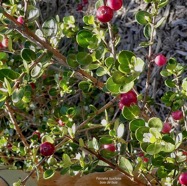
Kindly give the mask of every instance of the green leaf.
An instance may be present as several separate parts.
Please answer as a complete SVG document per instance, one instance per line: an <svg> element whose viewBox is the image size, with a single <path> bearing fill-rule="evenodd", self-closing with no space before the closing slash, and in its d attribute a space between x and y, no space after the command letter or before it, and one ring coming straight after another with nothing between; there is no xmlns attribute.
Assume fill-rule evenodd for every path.
<svg viewBox="0 0 187 186"><path fill-rule="evenodd" d="M176 84L174 80L167 79L166 81L165 79L165 85L170 88L175 88L176 86Z"/></svg>
<svg viewBox="0 0 187 186"><path fill-rule="evenodd" d="M126 83L127 79L128 78L124 75L125 74L119 71L115 71L112 76L112 79L114 83L122 85Z"/></svg>
<svg viewBox="0 0 187 186"><path fill-rule="evenodd" d="M40 64L36 65L31 71L31 76L34 77L38 77L40 75L42 68Z"/></svg>
<svg viewBox="0 0 187 186"><path fill-rule="evenodd" d="M164 158L161 156L157 156L159 157L153 157L152 160L152 165L156 167L159 167L164 164Z"/></svg>
<svg viewBox="0 0 187 186"><path fill-rule="evenodd" d="M12 93L12 88L10 83L5 76L4 81L5 85L8 91L9 97Z"/></svg>
<svg viewBox="0 0 187 186"><path fill-rule="evenodd" d="M90 42L92 39L93 34L88 30L83 30L79 31L76 37L76 40L79 45L84 48L87 48L89 46Z"/></svg>
<svg viewBox="0 0 187 186"><path fill-rule="evenodd" d="M157 171L157 174L159 178L166 178L168 176L168 172L166 168L164 166L160 166Z"/></svg>
<svg viewBox="0 0 187 186"><path fill-rule="evenodd" d="M107 69L103 67L99 67L96 71L97 76L102 76L108 73L108 70Z"/></svg>
<svg viewBox="0 0 187 186"><path fill-rule="evenodd" d="M129 125L129 128L131 132L135 132L139 127L145 126L145 121L142 119L136 119L132 121L131 121Z"/></svg>
<svg viewBox="0 0 187 186"><path fill-rule="evenodd" d="M149 39L151 35L151 31L152 29L150 24L148 24L150 23L146 24L143 31L144 35L147 39Z"/></svg>
<svg viewBox="0 0 187 186"><path fill-rule="evenodd" d="M162 24L166 19L166 17L163 17L156 23L155 28L156 28L160 27Z"/></svg>
<svg viewBox="0 0 187 186"><path fill-rule="evenodd" d="M161 139L162 138L161 134L158 130L157 128L150 128L149 132L157 139Z"/></svg>
<svg viewBox="0 0 187 186"><path fill-rule="evenodd" d="M89 93L90 92L92 88L92 84L88 81L81 81L78 85L79 89L80 89L85 93Z"/></svg>
<svg viewBox="0 0 187 186"><path fill-rule="evenodd" d="M131 105L130 107L126 107L124 106L122 111L122 115L128 120L132 120L138 117L140 113L140 108L136 105Z"/></svg>
<svg viewBox="0 0 187 186"><path fill-rule="evenodd" d="M83 20L86 25L93 25L94 23L94 16L92 15L87 15L83 17Z"/></svg>
<svg viewBox="0 0 187 186"><path fill-rule="evenodd" d="M57 31L57 24L55 19L53 18L51 18L47 20L43 23L42 27L43 31L43 32L46 37L51 37L55 35L56 35Z"/></svg>
<svg viewBox="0 0 187 186"><path fill-rule="evenodd" d="M111 76L110 79L109 77L106 83L106 87L110 92L115 93L119 93L120 87L121 86L115 83L114 82Z"/></svg>
<svg viewBox="0 0 187 186"><path fill-rule="evenodd" d="M50 96L57 96L58 94L58 93L57 89L53 87L54 88L50 88L49 93Z"/></svg>
<svg viewBox="0 0 187 186"><path fill-rule="evenodd" d="M159 130L157 131L161 131L163 126L163 125L162 121L158 118L157 117L154 117L150 118L148 122L148 126L151 128L155 128Z"/></svg>
<svg viewBox="0 0 187 186"><path fill-rule="evenodd" d="M131 90L134 86L134 81L130 81L132 82L126 83L120 87L120 93L125 93Z"/></svg>
<svg viewBox="0 0 187 186"><path fill-rule="evenodd" d="M175 149L175 145L174 144L163 141L162 144L162 149L161 150L168 153L171 152L173 152Z"/></svg>
<svg viewBox="0 0 187 186"><path fill-rule="evenodd" d="M95 4L95 9L99 9L98 8L104 5L104 1L102 0L97 0L97 2Z"/></svg>
<svg viewBox="0 0 187 186"><path fill-rule="evenodd" d="M67 16L63 17L63 22L66 24L70 24L70 25L75 23L75 19L74 16L70 15L72 16Z"/></svg>
<svg viewBox="0 0 187 186"><path fill-rule="evenodd" d="M38 8L34 7L36 6L28 5L28 7L26 13L27 21L30 22L35 21L39 16L39 12Z"/></svg>
<svg viewBox="0 0 187 186"><path fill-rule="evenodd" d="M64 152L63 157L63 166L64 168L69 167L72 165L71 159L68 154L65 154Z"/></svg>
<svg viewBox="0 0 187 186"><path fill-rule="evenodd" d="M76 55L74 54L69 54L67 57L67 62L69 66L75 68L79 66L78 61L77 63Z"/></svg>
<svg viewBox="0 0 187 186"><path fill-rule="evenodd" d="M130 174L132 175L133 167L130 161L126 158L122 156L119 158L119 167L126 171Z"/></svg>
<svg viewBox="0 0 187 186"><path fill-rule="evenodd" d="M135 54L133 52L125 50L124 50L120 52L118 56L118 60L120 64L127 64L127 65L131 63L131 59L134 55L135 57Z"/></svg>
<svg viewBox="0 0 187 186"><path fill-rule="evenodd" d="M161 8L162 8L168 4L169 2L169 0L160 0L159 4L158 2L158 7Z"/></svg>
<svg viewBox="0 0 187 186"><path fill-rule="evenodd" d="M136 130L135 135L136 139L141 142L143 142L144 134L145 133L149 133L149 127L148 127L142 126L144 127L140 127Z"/></svg>
<svg viewBox="0 0 187 186"><path fill-rule="evenodd" d="M90 54L85 52L79 52L76 57L78 63L81 65L85 66L86 65L90 65L88 64L92 63L93 60Z"/></svg>
<svg viewBox="0 0 187 186"><path fill-rule="evenodd" d="M99 143L102 144L110 144L114 142L113 138L109 136L103 136L99 139Z"/></svg>
<svg viewBox="0 0 187 186"><path fill-rule="evenodd" d="M187 92L187 78L184 78L182 81L182 87L185 92Z"/></svg>
<svg viewBox="0 0 187 186"><path fill-rule="evenodd" d="M42 143L47 142L49 142L53 144L54 142L53 138L47 135L44 135L41 140Z"/></svg>
<svg viewBox="0 0 187 186"><path fill-rule="evenodd" d="M161 76L166 77L173 75L171 74L173 73L169 72L165 69L164 69L160 72Z"/></svg>
<svg viewBox="0 0 187 186"><path fill-rule="evenodd" d="M5 77L6 78L9 80L14 80L18 78L19 77L19 73L16 72L10 69L0 69L0 81L2 81L3 82Z"/></svg>
<svg viewBox="0 0 187 186"><path fill-rule="evenodd" d="M134 66L134 70L137 72L139 72L139 73L143 71L145 65L144 61L140 58L136 58Z"/></svg>
<svg viewBox="0 0 187 186"><path fill-rule="evenodd" d="M109 57L105 59L105 64L109 69L113 64L114 66L114 58L113 57Z"/></svg>
<svg viewBox="0 0 187 186"><path fill-rule="evenodd" d="M151 14L145 11L139 11L135 16L137 22L142 25L146 25L146 24L151 22L151 16L152 18Z"/></svg>
<svg viewBox="0 0 187 186"><path fill-rule="evenodd" d="M124 133L124 128L125 130L124 125L125 124L120 124L117 130L117 136L118 138L122 138Z"/></svg>
<svg viewBox="0 0 187 186"><path fill-rule="evenodd" d="M21 87L20 89L15 89L15 90L12 95L12 101L15 103L19 102L23 97L24 95L24 91Z"/></svg>
<svg viewBox="0 0 187 186"><path fill-rule="evenodd" d="M28 62L36 60L36 53L34 51L27 48L25 48L21 50L21 55L22 59Z"/></svg>
<svg viewBox="0 0 187 186"><path fill-rule="evenodd" d="M51 169L46 170L43 174L43 178L45 179L48 179L52 177L54 175L55 171Z"/></svg>
<svg viewBox="0 0 187 186"><path fill-rule="evenodd" d="M151 144L147 147L146 152L150 155L154 155L159 153L162 149L162 145L159 143L160 144L154 143L152 144Z"/></svg>
<svg viewBox="0 0 187 186"><path fill-rule="evenodd" d="M97 139L94 137L92 140L93 147L95 150L99 150L99 145Z"/></svg>

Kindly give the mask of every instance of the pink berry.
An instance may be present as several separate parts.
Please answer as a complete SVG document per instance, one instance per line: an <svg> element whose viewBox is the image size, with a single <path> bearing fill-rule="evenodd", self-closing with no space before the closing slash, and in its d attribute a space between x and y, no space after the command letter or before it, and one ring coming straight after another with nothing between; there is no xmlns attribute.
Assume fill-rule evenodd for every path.
<svg viewBox="0 0 187 186"><path fill-rule="evenodd" d="M162 132L163 134L167 134L170 133L170 132L172 128L171 124L167 122L163 124Z"/></svg>
<svg viewBox="0 0 187 186"><path fill-rule="evenodd" d="M136 104L137 102L137 97L136 93L132 90L129 91L129 92L121 94L120 103L127 107L129 107L133 104Z"/></svg>
<svg viewBox="0 0 187 186"><path fill-rule="evenodd" d="M110 7L106 6L102 6L100 7L99 7L96 13L96 16L99 21L105 23L110 21L113 17L113 11Z"/></svg>
<svg viewBox="0 0 187 186"><path fill-rule="evenodd" d="M4 37L1 43L3 47L6 47L4 48L8 47L8 43L9 41L7 37Z"/></svg>
<svg viewBox="0 0 187 186"><path fill-rule="evenodd" d="M23 16L19 16L17 19L17 20L20 24L24 24L24 21Z"/></svg>
<svg viewBox="0 0 187 186"><path fill-rule="evenodd" d="M172 112L172 114L171 114L173 119L176 120L181 120L183 117L183 112L179 110Z"/></svg>
<svg viewBox="0 0 187 186"><path fill-rule="evenodd" d="M109 6L112 10L116 10L115 11L120 9L121 8L123 3L122 0L107 0L107 6Z"/></svg>
<svg viewBox="0 0 187 186"><path fill-rule="evenodd" d="M187 185L187 172L182 173L179 177L179 183L183 185Z"/></svg>
<svg viewBox="0 0 187 186"><path fill-rule="evenodd" d="M114 144L104 144L103 147L103 149L113 152L115 152L116 148Z"/></svg>
<svg viewBox="0 0 187 186"><path fill-rule="evenodd" d="M52 156L50 155L54 154L55 150L55 148L54 144L53 144L49 142L45 142L41 144L40 147L40 153L44 156Z"/></svg>
<svg viewBox="0 0 187 186"><path fill-rule="evenodd" d="M165 65L167 61L167 59L164 55L160 54L156 56L155 60L154 60L156 65L161 66Z"/></svg>
<svg viewBox="0 0 187 186"><path fill-rule="evenodd" d="M3 49L4 48L1 42L0 43L0 49Z"/></svg>

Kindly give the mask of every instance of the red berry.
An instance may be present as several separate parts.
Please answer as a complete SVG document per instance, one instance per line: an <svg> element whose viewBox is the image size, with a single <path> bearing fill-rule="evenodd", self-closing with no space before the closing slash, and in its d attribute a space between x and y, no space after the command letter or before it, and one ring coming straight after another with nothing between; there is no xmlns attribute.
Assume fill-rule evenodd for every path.
<svg viewBox="0 0 187 186"><path fill-rule="evenodd" d="M142 161L146 163L150 160L146 157L141 158L144 160Z"/></svg>
<svg viewBox="0 0 187 186"><path fill-rule="evenodd" d="M114 144L104 144L103 147L103 149L113 152L115 152L116 148Z"/></svg>
<svg viewBox="0 0 187 186"><path fill-rule="evenodd" d="M77 11L82 11L83 9L83 5L82 4L78 4L77 7Z"/></svg>
<svg viewBox="0 0 187 186"><path fill-rule="evenodd" d="M8 41L9 41L7 37L4 37L1 43L3 47L8 47Z"/></svg>
<svg viewBox="0 0 187 186"><path fill-rule="evenodd" d="M166 124L165 122L162 129L162 133L166 134L170 133L170 132L172 128L171 124L166 122Z"/></svg>
<svg viewBox="0 0 187 186"><path fill-rule="evenodd" d="M55 146L51 143L49 142L45 142L41 144L40 147L40 153L44 156L52 156L50 155L54 154L55 150Z"/></svg>
<svg viewBox="0 0 187 186"><path fill-rule="evenodd" d="M144 157L144 153L142 152L141 152L137 154L137 156L142 157Z"/></svg>
<svg viewBox="0 0 187 186"><path fill-rule="evenodd" d="M133 104L136 104L137 102L137 97L136 93L132 90L129 91L129 92L121 94L120 103L124 105L125 106L129 107Z"/></svg>
<svg viewBox="0 0 187 186"><path fill-rule="evenodd" d="M122 6L123 2L122 4L122 0L107 0L107 6L108 6L113 10L119 10Z"/></svg>
<svg viewBox="0 0 187 186"><path fill-rule="evenodd" d="M123 103L119 102L119 109L122 110L124 106Z"/></svg>
<svg viewBox="0 0 187 186"><path fill-rule="evenodd" d="M35 134L38 138L39 140L40 138L40 132L39 131L35 131L35 133L34 131L32 135L34 136Z"/></svg>
<svg viewBox="0 0 187 186"><path fill-rule="evenodd" d="M9 143L8 142L7 147L10 151L12 149L12 145L13 144Z"/></svg>
<svg viewBox="0 0 187 186"><path fill-rule="evenodd" d="M24 24L24 21L23 16L19 16L17 19L17 20L20 24Z"/></svg>
<svg viewBox="0 0 187 186"><path fill-rule="evenodd" d="M105 23L110 21L113 17L113 11L110 7L106 6L102 6L98 8L96 14L97 19L101 22Z"/></svg>
<svg viewBox="0 0 187 186"><path fill-rule="evenodd" d="M156 56L155 60L154 60L156 65L161 66L165 65L167 61L167 59L164 55L160 54Z"/></svg>
<svg viewBox="0 0 187 186"><path fill-rule="evenodd" d="M30 85L33 90L37 88L36 87L35 83L31 82Z"/></svg>
<svg viewBox="0 0 187 186"><path fill-rule="evenodd" d="M60 119L58 121L59 126L63 127L64 126L65 126L64 122Z"/></svg>
<svg viewBox="0 0 187 186"><path fill-rule="evenodd" d="M187 185L187 172L182 173L179 177L179 183L183 185Z"/></svg>
<svg viewBox="0 0 187 186"><path fill-rule="evenodd" d="M173 119L176 120L181 120L183 117L183 112L179 110L172 112L172 114L171 114Z"/></svg>
<svg viewBox="0 0 187 186"><path fill-rule="evenodd" d="M187 156L187 151L183 151L182 154Z"/></svg>
<svg viewBox="0 0 187 186"><path fill-rule="evenodd" d="M1 42L0 43L0 49L3 49L4 48Z"/></svg>

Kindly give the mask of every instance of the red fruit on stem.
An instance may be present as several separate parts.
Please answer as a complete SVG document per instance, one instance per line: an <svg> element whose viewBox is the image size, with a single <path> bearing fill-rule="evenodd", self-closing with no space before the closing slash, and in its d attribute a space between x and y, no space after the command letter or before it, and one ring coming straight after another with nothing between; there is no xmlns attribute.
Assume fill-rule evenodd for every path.
<svg viewBox="0 0 187 186"><path fill-rule="evenodd" d="M120 9L121 8L123 3L122 0L107 0L107 6L109 6L112 10L116 10L115 11Z"/></svg>
<svg viewBox="0 0 187 186"><path fill-rule="evenodd" d="M182 154L187 156L187 151L183 151Z"/></svg>
<svg viewBox="0 0 187 186"><path fill-rule="evenodd" d="M187 172L182 173L179 177L179 183L183 185L187 185Z"/></svg>
<svg viewBox="0 0 187 186"><path fill-rule="evenodd" d="M65 126L64 122L60 119L58 121L59 126L63 127L64 126Z"/></svg>
<svg viewBox="0 0 187 186"><path fill-rule="evenodd" d="M120 103L127 107L129 107L133 104L136 104L137 102L137 97L136 93L132 90L129 91L129 92L121 94Z"/></svg>
<svg viewBox="0 0 187 186"><path fill-rule="evenodd" d="M110 7L106 6L102 6L98 8L96 14L97 19L101 22L105 23L110 21L113 17L113 11Z"/></svg>
<svg viewBox="0 0 187 186"><path fill-rule="evenodd" d="M183 112L179 110L172 112L172 114L171 114L173 119L176 120L181 120L183 117Z"/></svg>
<svg viewBox="0 0 187 186"><path fill-rule="evenodd" d="M167 59L164 55L160 54L156 56L155 60L154 60L156 65L161 66L165 65L167 61Z"/></svg>
<svg viewBox="0 0 187 186"><path fill-rule="evenodd" d="M113 152L115 152L116 148L114 144L104 144L103 147L103 149Z"/></svg>
<svg viewBox="0 0 187 186"><path fill-rule="evenodd" d="M6 47L4 48L8 47L8 41L9 41L7 37L4 37L1 43L3 47Z"/></svg>
<svg viewBox="0 0 187 186"><path fill-rule="evenodd" d="M45 142L41 144L40 147L40 153L44 156L52 156L50 155L54 154L55 150L55 146L51 143L49 142Z"/></svg>
<svg viewBox="0 0 187 186"><path fill-rule="evenodd" d="M9 143L8 142L7 147L10 151L12 149L12 145L13 144Z"/></svg>
<svg viewBox="0 0 187 186"><path fill-rule="evenodd" d="M17 19L17 20L20 24L24 24L24 21L23 16L19 16Z"/></svg>
<svg viewBox="0 0 187 186"><path fill-rule="evenodd" d="M163 127L161 132L164 134L166 134L170 133L170 132L172 128L171 124L167 122L163 124Z"/></svg>
<svg viewBox="0 0 187 186"><path fill-rule="evenodd" d="M32 135L34 136L35 134L38 138L39 140L40 138L40 132L38 131L34 131Z"/></svg>

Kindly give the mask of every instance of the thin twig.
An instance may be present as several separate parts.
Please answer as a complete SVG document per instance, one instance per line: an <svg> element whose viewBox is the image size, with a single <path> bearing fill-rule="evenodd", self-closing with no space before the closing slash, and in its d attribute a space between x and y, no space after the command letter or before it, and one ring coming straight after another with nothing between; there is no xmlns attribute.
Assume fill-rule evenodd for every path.
<svg viewBox="0 0 187 186"><path fill-rule="evenodd" d="M77 127L77 131L81 128L82 128L90 121L98 115L101 114L101 113L112 105L113 105L116 100L118 100L120 95L117 96L110 101L100 109L94 113L95 114L83 122Z"/></svg>
<svg viewBox="0 0 187 186"><path fill-rule="evenodd" d="M14 116L14 114L8 102L5 102L6 109L11 120L11 121L14 125L16 131L19 137L25 146L25 147L29 148L29 144L27 143L26 139L22 133L22 132Z"/></svg>

